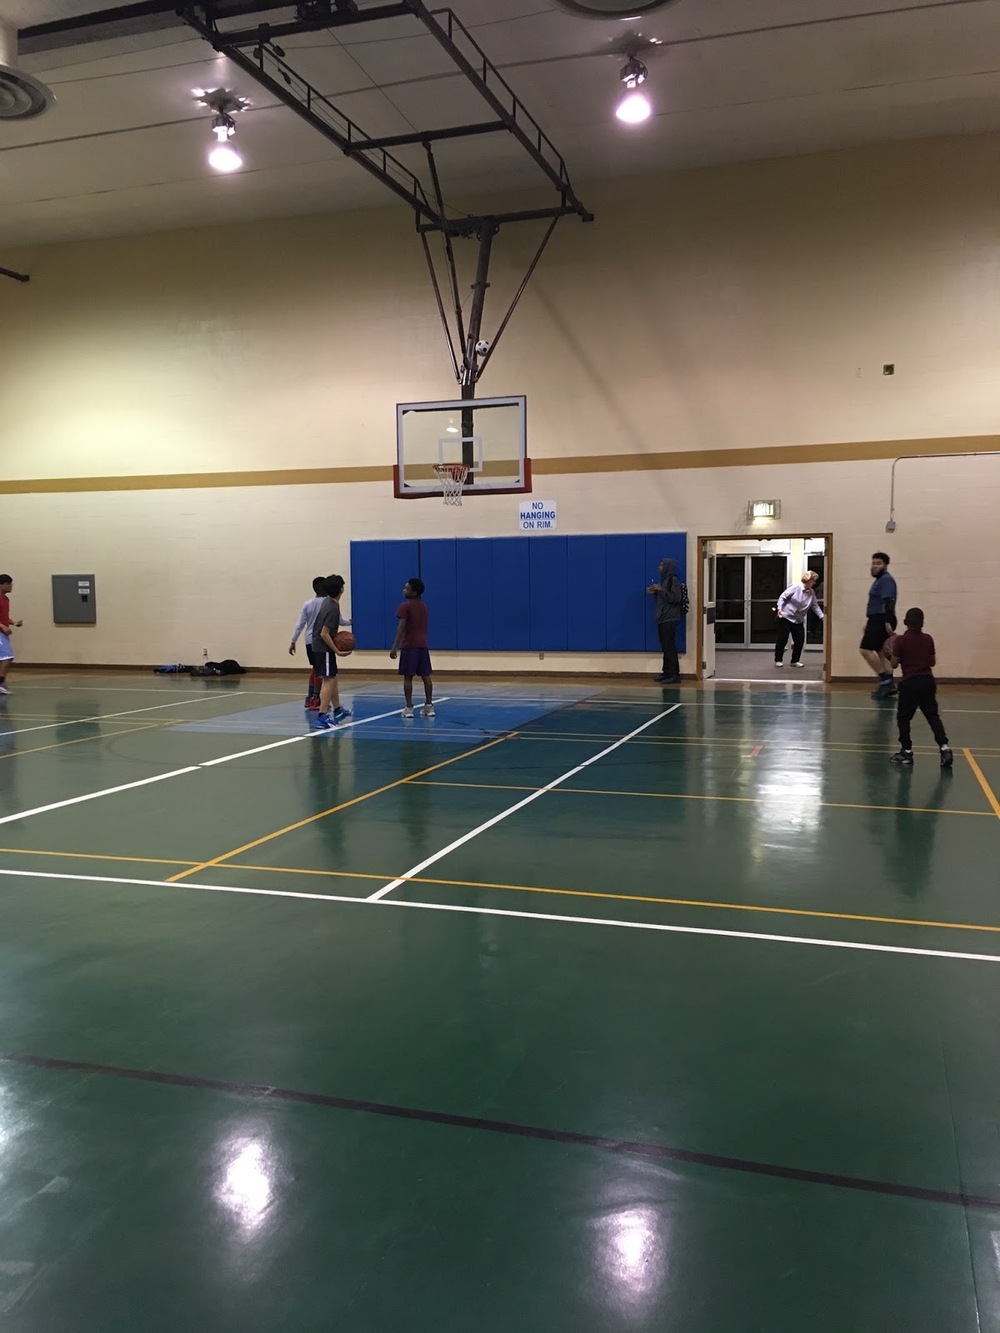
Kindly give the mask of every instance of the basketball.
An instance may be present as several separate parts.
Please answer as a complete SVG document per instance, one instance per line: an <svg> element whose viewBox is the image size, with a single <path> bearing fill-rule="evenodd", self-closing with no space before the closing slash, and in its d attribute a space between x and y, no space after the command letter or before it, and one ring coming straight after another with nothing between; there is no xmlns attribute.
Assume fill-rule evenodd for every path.
<svg viewBox="0 0 1000 1333"><path fill-rule="evenodd" d="M340 654L345 655L354 651L356 644L355 636L350 631L344 630L340 630L334 636L334 642L336 649Z"/></svg>

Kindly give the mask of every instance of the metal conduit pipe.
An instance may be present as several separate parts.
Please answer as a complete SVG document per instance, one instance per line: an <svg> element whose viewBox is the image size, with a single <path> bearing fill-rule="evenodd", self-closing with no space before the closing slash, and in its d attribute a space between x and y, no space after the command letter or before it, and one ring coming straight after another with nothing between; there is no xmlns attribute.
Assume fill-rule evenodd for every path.
<svg viewBox="0 0 1000 1333"><path fill-rule="evenodd" d="M895 506L896 469L899 462L921 459L955 458L988 456L993 457L1000 457L1000 452L996 451L986 450L982 451L971 451L952 453L942 453L900 456L893 460L891 471L890 498L890 512L888 520L885 526L885 532L890 533L896 531Z"/></svg>

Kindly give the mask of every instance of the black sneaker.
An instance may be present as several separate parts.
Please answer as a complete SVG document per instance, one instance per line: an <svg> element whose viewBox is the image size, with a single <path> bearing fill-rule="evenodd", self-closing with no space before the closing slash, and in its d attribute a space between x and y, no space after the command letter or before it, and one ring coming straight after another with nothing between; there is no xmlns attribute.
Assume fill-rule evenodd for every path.
<svg viewBox="0 0 1000 1333"><path fill-rule="evenodd" d="M940 756L941 754L940 762L942 768L952 768L954 760L952 749L946 745L941 747Z"/></svg>
<svg viewBox="0 0 1000 1333"><path fill-rule="evenodd" d="M914 759L912 750L901 750L891 756L891 762L901 766L913 766Z"/></svg>

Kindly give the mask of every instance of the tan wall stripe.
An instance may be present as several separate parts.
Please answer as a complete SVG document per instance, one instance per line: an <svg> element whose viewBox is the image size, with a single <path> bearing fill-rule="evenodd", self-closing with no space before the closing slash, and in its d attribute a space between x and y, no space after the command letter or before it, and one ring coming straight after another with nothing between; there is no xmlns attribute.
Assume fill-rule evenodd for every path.
<svg viewBox="0 0 1000 1333"><path fill-rule="evenodd" d="M544 459L532 459L532 475L631 471L697 469L805 464L893 459L903 456L973 452L1000 452L1000 435L917 439L785 446L779 447L725 449Z"/></svg>
<svg viewBox="0 0 1000 1333"><path fill-rule="evenodd" d="M891 459L910 455L957 454L968 452L1000 453L1000 435L800 445L763 448L701 450L639 454L620 454L532 459L532 475L542 476L664 470L775 466ZM0 494L64 493L343 484L392 481L392 466L354 466L344 467L258 471L62 478L0 479Z"/></svg>
<svg viewBox="0 0 1000 1333"><path fill-rule="evenodd" d="M62 478L0 480L0 494L126 491L268 486L287 486L366 482L392 482L392 466L352 467L234 472Z"/></svg>

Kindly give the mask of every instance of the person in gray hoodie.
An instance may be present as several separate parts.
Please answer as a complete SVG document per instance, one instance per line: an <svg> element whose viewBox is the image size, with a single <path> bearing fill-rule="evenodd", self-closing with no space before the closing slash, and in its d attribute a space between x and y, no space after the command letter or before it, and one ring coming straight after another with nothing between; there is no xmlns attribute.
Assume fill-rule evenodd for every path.
<svg viewBox="0 0 1000 1333"><path fill-rule="evenodd" d="M655 597L655 609L658 637L663 654L662 673L655 678L658 683L675 684L680 682L679 660L676 648L676 634L682 615L684 585L676 575L677 563L674 559L664 558L659 565L660 583L650 585L646 592Z"/></svg>

